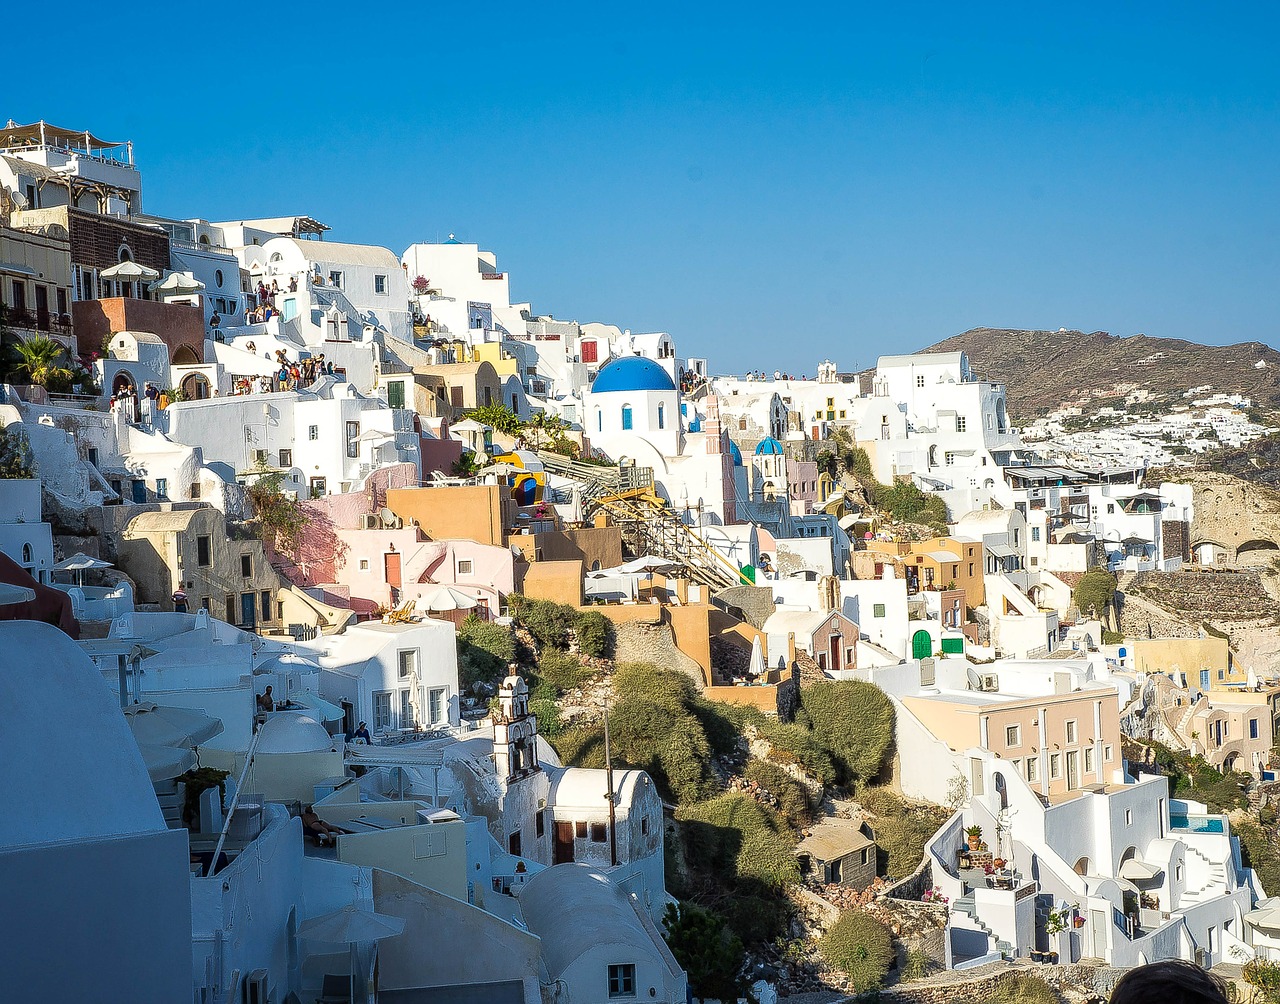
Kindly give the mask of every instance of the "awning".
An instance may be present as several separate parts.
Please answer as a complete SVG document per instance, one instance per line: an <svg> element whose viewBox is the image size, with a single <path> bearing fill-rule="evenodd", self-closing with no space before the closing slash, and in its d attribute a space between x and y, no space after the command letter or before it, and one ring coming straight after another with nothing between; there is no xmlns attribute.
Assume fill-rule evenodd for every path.
<svg viewBox="0 0 1280 1004"><path fill-rule="evenodd" d="M304 691L290 695L291 701L318 712L325 723L343 720L346 711L310 692Z"/></svg>
<svg viewBox="0 0 1280 1004"><path fill-rule="evenodd" d="M997 544L991 544L986 547L987 553L1004 558L1013 557L1017 554L1013 549L1005 545Z"/></svg>
<svg viewBox="0 0 1280 1004"><path fill-rule="evenodd" d="M1145 862L1137 858L1130 858L1121 864L1119 871L1121 877L1137 882L1154 880L1162 874L1162 869L1154 865Z"/></svg>
<svg viewBox="0 0 1280 1004"><path fill-rule="evenodd" d="M1258 902L1253 910L1244 915L1244 920L1252 926L1264 928L1271 930L1280 930L1280 897L1270 897Z"/></svg>

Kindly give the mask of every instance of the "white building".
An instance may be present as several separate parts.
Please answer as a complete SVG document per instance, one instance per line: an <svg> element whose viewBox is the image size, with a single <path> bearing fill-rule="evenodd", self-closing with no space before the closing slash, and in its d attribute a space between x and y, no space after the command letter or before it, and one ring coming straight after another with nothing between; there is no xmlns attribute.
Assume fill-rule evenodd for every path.
<svg viewBox="0 0 1280 1004"><path fill-rule="evenodd" d="M22 567L35 579L44 584L49 584L54 559L51 525L42 519L41 496L41 481L37 479L0 479L0 551Z"/></svg>

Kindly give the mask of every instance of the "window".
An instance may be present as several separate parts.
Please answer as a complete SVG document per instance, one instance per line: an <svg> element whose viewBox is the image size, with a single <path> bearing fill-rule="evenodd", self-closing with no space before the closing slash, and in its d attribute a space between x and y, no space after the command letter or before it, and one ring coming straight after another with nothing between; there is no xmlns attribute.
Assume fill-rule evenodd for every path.
<svg viewBox="0 0 1280 1004"><path fill-rule="evenodd" d="M535 832L537 837L543 837L545 832L544 811L535 812L534 821L535 819Z"/></svg>
<svg viewBox="0 0 1280 1004"><path fill-rule="evenodd" d="M1113 760L1113 749L1111 745L1104 746L1104 762L1110 762Z"/></svg>
<svg viewBox="0 0 1280 1004"><path fill-rule="evenodd" d="M410 679L416 673L418 666L418 649L402 650L398 653L399 679L403 680Z"/></svg>
<svg viewBox="0 0 1280 1004"><path fill-rule="evenodd" d="M1114 504L1107 504L1107 510L1108 514L1114 514L1115 510Z"/></svg>
<svg viewBox="0 0 1280 1004"><path fill-rule="evenodd" d="M873 618L884 618L886 615L886 605L879 603L873 605Z"/></svg>
<svg viewBox="0 0 1280 1004"><path fill-rule="evenodd" d="M192 500L200 500L202 491L200 482L196 482L192 482L189 487L189 498Z"/></svg>
<svg viewBox="0 0 1280 1004"><path fill-rule="evenodd" d="M162 500L167 500L167 478L157 478L156 483L156 491L157 499Z"/></svg>
<svg viewBox="0 0 1280 1004"><path fill-rule="evenodd" d="M387 275L375 275L374 280L374 290L376 294L385 294L387 291Z"/></svg>
<svg viewBox="0 0 1280 1004"><path fill-rule="evenodd" d="M575 838L580 839L585 839L588 834L588 823L581 821L575 822Z"/></svg>
<svg viewBox="0 0 1280 1004"><path fill-rule="evenodd" d="M329 275L330 284L338 288L342 288L343 272L334 270L330 272Z"/></svg>
<svg viewBox="0 0 1280 1004"><path fill-rule="evenodd" d="M955 421L956 432L961 433L966 431L967 420L966 416L957 415Z"/></svg>
<svg viewBox="0 0 1280 1004"><path fill-rule="evenodd" d="M635 964L619 964L608 966L608 998L635 997Z"/></svg>
<svg viewBox="0 0 1280 1004"><path fill-rule="evenodd" d="M659 402L657 413L657 425L658 429L663 429L665 426L665 408L663 404Z"/></svg>
<svg viewBox="0 0 1280 1004"><path fill-rule="evenodd" d="M267 590L263 590L260 594L261 615L263 621L268 621L272 619L272 599L271 592Z"/></svg>
<svg viewBox="0 0 1280 1004"><path fill-rule="evenodd" d="M607 826L603 823L590 823L590 838L592 842L599 843L605 842L607 838Z"/></svg>
<svg viewBox="0 0 1280 1004"><path fill-rule="evenodd" d="M457 575L473 575L473 559L459 559L457 563Z"/></svg>
<svg viewBox="0 0 1280 1004"><path fill-rule="evenodd" d="M1249 724L1249 738L1253 739L1257 739L1259 734L1258 725L1258 719L1250 719Z"/></svg>
<svg viewBox="0 0 1280 1004"><path fill-rule="evenodd" d="M283 468L288 468L292 467L292 453L291 449L281 449L279 452L279 466Z"/></svg>
<svg viewBox="0 0 1280 1004"><path fill-rule="evenodd" d="M597 431L602 431L602 411L598 408L596 409L597 425Z"/></svg>
<svg viewBox="0 0 1280 1004"><path fill-rule="evenodd" d="M1077 742L1077 724L1076 720L1070 720L1065 723L1066 743L1073 744Z"/></svg>
<svg viewBox="0 0 1280 1004"><path fill-rule="evenodd" d="M944 453L945 466L954 466L956 453L949 451Z"/></svg>
<svg viewBox="0 0 1280 1004"><path fill-rule="evenodd" d="M359 449L360 423L357 421L346 421L346 456L349 458L357 458L359 455Z"/></svg>
<svg viewBox="0 0 1280 1004"><path fill-rule="evenodd" d="M1040 541L1041 537L1041 532L1040 527L1034 525L1031 529L1031 539L1034 543Z"/></svg>
<svg viewBox="0 0 1280 1004"><path fill-rule="evenodd" d="M624 405L621 410L621 426L623 430L631 430L633 427L633 413L630 405Z"/></svg>
<svg viewBox="0 0 1280 1004"><path fill-rule="evenodd" d="M399 724L400 728L411 728L414 724L414 717L412 701L412 691L409 689L403 689L399 692L400 720Z"/></svg>
<svg viewBox="0 0 1280 1004"><path fill-rule="evenodd" d="M443 724L445 720L445 701L447 690L443 688L437 688L429 691L429 725Z"/></svg>
<svg viewBox="0 0 1280 1004"><path fill-rule="evenodd" d="M1133 816L1132 809L1125 809L1124 815L1125 825L1130 827L1132 824Z"/></svg>
<svg viewBox="0 0 1280 1004"><path fill-rule="evenodd" d="M925 385L925 377L922 375L917 375L915 379L917 389L918 388L923 388Z"/></svg>
<svg viewBox="0 0 1280 1004"><path fill-rule="evenodd" d="M327 483L325 477L311 477L309 482L311 499L319 498L327 493Z"/></svg>
<svg viewBox="0 0 1280 1004"><path fill-rule="evenodd" d="M1210 671L1206 669L1202 669L1199 674L1200 678L1200 687L1203 689L1208 689L1210 685Z"/></svg>
<svg viewBox="0 0 1280 1004"><path fill-rule="evenodd" d="M1094 749L1091 747L1086 747L1084 751L1084 769L1087 774L1094 770Z"/></svg>
<svg viewBox="0 0 1280 1004"><path fill-rule="evenodd" d="M1057 779L1061 777L1061 756L1057 753L1050 753L1050 779Z"/></svg>
<svg viewBox="0 0 1280 1004"><path fill-rule="evenodd" d="M1038 757L1029 757L1026 761L1026 778L1028 782L1035 782L1038 778Z"/></svg>
<svg viewBox="0 0 1280 1004"><path fill-rule="evenodd" d="M509 851L510 854L517 857L521 856L522 844L520 830L509 835L508 841Z"/></svg>
<svg viewBox="0 0 1280 1004"><path fill-rule="evenodd" d="M224 275L222 269L217 269L215 272L215 279L217 287L222 288L224 281Z"/></svg>
<svg viewBox="0 0 1280 1004"><path fill-rule="evenodd" d="M867 865L869 862L869 849L864 847L861 851L860 863L863 865Z"/></svg>
<svg viewBox="0 0 1280 1004"><path fill-rule="evenodd" d="M236 599L234 595L227 594L226 599L225 607L226 615L226 621L231 624L236 623Z"/></svg>
<svg viewBox="0 0 1280 1004"><path fill-rule="evenodd" d="M391 693L386 691L373 693L373 712L374 716L373 723L375 731L384 731L390 728L392 715Z"/></svg>
<svg viewBox="0 0 1280 1004"><path fill-rule="evenodd" d="M317 441L319 437L318 434L318 425L310 425L308 428L308 439L311 441Z"/></svg>
<svg viewBox="0 0 1280 1004"><path fill-rule="evenodd" d="M252 577L252 559L250 555L246 554L241 554L241 569L242 577L247 578Z"/></svg>
<svg viewBox="0 0 1280 1004"><path fill-rule="evenodd" d="M197 565L201 567L207 567L211 565L211 537L207 535L202 535L197 537Z"/></svg>
<svg viewBox="0 0 1280 1004"><path fill-rule="evenodd" d="M99 460L99 452L97 448L93 447L88 447L86 451L88 463L97 469Z"/></svg>
<svg viewBox="0 0 1280 1004"><path fill-rule="evenodd" d="M649 820L647 816L641 816L641 829L642 835L647 835L649 831Z"/></svg>
<svg viewBox="0 0 1280 1004"><path fill-rule="evenodd" d="M268 460L268 451L264 449L255 449L253 452L253 458L256 465L265 466Z"/></svg>
<svg viewBox="0 0 1280 1004"><path fill-rule="evenodd" d="M1020 725L1014 725L1006 726L1006 746L1011 747L1016 747L1020 746Z"/></svg>

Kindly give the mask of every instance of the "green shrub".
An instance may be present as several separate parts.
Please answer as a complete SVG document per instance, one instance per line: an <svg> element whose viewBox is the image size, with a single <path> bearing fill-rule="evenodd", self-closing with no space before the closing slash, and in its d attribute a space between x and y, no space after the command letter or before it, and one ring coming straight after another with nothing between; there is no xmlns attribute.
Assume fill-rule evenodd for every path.
<svg viewBox="0 0 1280 1004"><path fill-rule="evenodd" d="M626 662L617 664L613 680L614 693L619 697L645 700L674 707L684 707L690 705L699 695L691 679L679 671L660 668L654 664L645 662Z"/></svg>
<svg viewBox="0 0 1280 1004"><path fill-rule="evenodd" d="M760 735L773 746L773 758L786 762L797 762L809 775L821 781L824 785L834 782L836 778L836 769L831 756L820 744L809 727L794 723L784 724L774 720L760 728Z"/></svg>
<svg viewBox="0 0 1280 1004"><path fill-rule="evenodd" d="M733 712L740 710L755 711L756 709L730 705L696 696L687 701L687 705L692 714L696 716L701 724L707 737L712 753L718 756L729 756L737 751L741 742L744 717Z"/></svg>
<svg viewBox="0 0 1280 1004"><path fill-rule="evenodd" d="M1060 999L1054 990L1040 977L1027 973L1010 973L1001 977L990 990L987 1000L996 1004L1059 1004Z"/></svg>
<svg viewBox="0 0 1280 1004"><path fill-rule="evenodd" d="M557 736L547 736L562 763L566 766L600 769L605 765L604 755L603 730L588 726L577 726L563 729Z"/></svg>
<svg viewBox="0 0 1280 1004"><path fill-rule="evenodd" d="M777 800L779 812L792 828L798 829L812 822L814 805L809 790L777 764L753 757L748 762L743 774L745 778L758 784Z"/></svg>
<svg viewBox="0 0 1280 1004"><path fill-rule="evenodd" d="M610 711L611 746L615 762L645 770L654 780L665 797L677 802L695 801L708 796L716 787L710 768L710 750L705 733L697 719L680 706L633 698L623 698Z"/></svg>
<svg viewBox="0 0 1280 1004"><path fill-rule="evenodd" d="M832 756L837 772L837 780L846 783L856 780L868 782L880 775L887 765L890 757L895 719L892 705L886 694L873 684L857 681L827 681L800 690L801 708L796 720L811 729L816 742Z"/></svg>
<svg viewBox="0 0 1280 1004"><path fill-rule="evenodd" d="M576 613L575 630L579 649L585 656L601 658L613 658L616 638L613 624L606 616L597 611L585 611Z"/></svg>
<svg viewBox="0 0 1280 1004"><path fill-rule="evenodd" d="M557 694L576 688L589 679L590 673L575 656L555 648L545 648L538 659L537 672L542 681L556 689Z"/></svg>
<svg viewBox="0 0 1280 1004"><path fill-rule="evenodd" d="M847 976L855 991L861 993L880 989L895 958L889 931L881 922L861 911L846 911L818 942L819 951L829 966L842 972Z"/></svg>
<svg viewBox="0 0 1280 1004"><path fill-rule="evenodd" d="M530 712L537 718L539 734L550 740L560 735L563 731L559 708L555 700L531 699L529 705Z"/></svg>
<svg viewBox="0 0 1280 1004"><path fill-rule="evenodd" d="M498 684L506 675L508 666L515 656L515 640L510 627L482 620L474 614L467 617L458 628L457 639L460 684L465 691L478 683Z"/></svg>
<svg viewBox="0 0 1280 1004"><path fill-rule="evenodd" d="M677 807L676 818L684 824L686 859L692 869L723 875L730 869L732 877L738 880L755 880L769 887L780 888L798 881L799 869L788 835L779 827L776 817L769 809L743 793L730 792L709 800Z"/></svg>
<svg viewBox="0 0 1280 1004"><path fill-rule="evenodd" d="M1102 633L1102 643L1106 645L1119 645L1124 643L1125 637L1123 633L1104 629Z"/></svg>
<svg viewBox="0 0 1280 1004"><path fill-rule="evenodd" d="M508 597L508 606L514 618L527 629L540 646L567 650L570 632L574 629L577 612L575 608L545 600L529 598L520 594L513 594Z"/></svg>
<svg viewBox="0 0 1280 1004"><path fill-rule="evenodd" d="M695 997L735 1002L747 992L747 981L739 975L744 961L744 947L740 938L727 927L724 919L716 913L688 902L682 902L678 905L667 904L663 919L667 944L677 961L688 975L689 988Z"/></svg>
<svg viewBox="0 0 1280 1004"><path fill-rule="evenodd" d="M1098 568L1085 573L1077 585L1073 594L1073 602L1083 617L1088 617L1092 608L1099 617L1104 617L1113 600L1117 585L1117 578L1105 569Z"/></svg>
<svg viewBox="0 0 1280 1004"><path fill-rule="evenodd" d="M1240 839L1243 863L1255 871L1264 889L1271 890L1280 889L1280 853L1277 849L1277 842L1258 821L1244 818L1232 821L1232 831Z"/></svg>
<svg viewBox="0 0 1280 1004"><path fill-rule="evenodd" d="M870 787L858 790L858 800L864 808L879 818L871 822L878 849L877 872L891 879L900 879L912 874L921 862L927 842L950 814L945 808L927 803L909 803L891 789L880 787Z"/></svg>
<svg viewBox="0 0 1280 1004"><path fill-rule="evenodd" d="M925 951L918 949L912 949L907 952L901 974L903 980L918 980L926 978L938 967L938 963Z"/></svg>

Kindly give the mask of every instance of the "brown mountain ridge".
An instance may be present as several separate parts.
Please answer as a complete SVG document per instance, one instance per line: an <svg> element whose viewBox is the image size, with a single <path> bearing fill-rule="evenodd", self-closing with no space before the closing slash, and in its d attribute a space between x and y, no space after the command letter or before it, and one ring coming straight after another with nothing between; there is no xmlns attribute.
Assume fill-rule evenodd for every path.
<svg viewBox="0 0 1280 1004"><path fill-rule="evenodd" d="M1080 404L1088 412L1108 404L1121 408L1129 389L1147 389L1156 407L1181 402L1185 391L1210 385L1213 389L1203 393L1236 393L1247 395L1263 413L1280 414L1280 352L1258 341L1216 347L1182 340L1135 335L1122 337L1100 331L1094 332L974 328L920 350L926 352L966 352L973 368L982 378L1006 384L1009 411L1017 422L1037 418L1065 404Z"/></svg>

